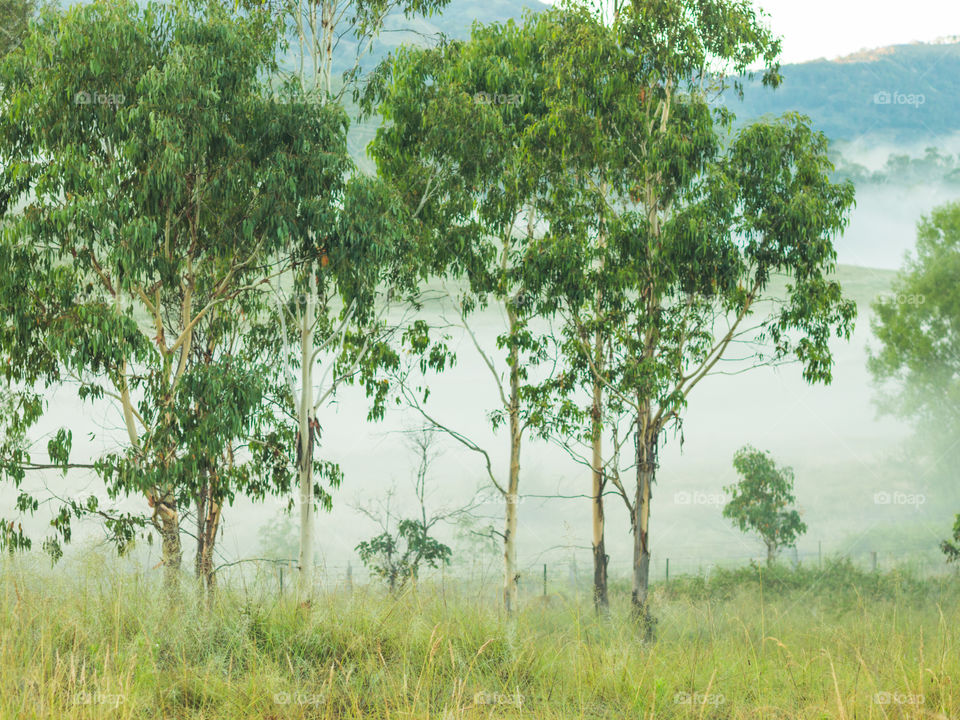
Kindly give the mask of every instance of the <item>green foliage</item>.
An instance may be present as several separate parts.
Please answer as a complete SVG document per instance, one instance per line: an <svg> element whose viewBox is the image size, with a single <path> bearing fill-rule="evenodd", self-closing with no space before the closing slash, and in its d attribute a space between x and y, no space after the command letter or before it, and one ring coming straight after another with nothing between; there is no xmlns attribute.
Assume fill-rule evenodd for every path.
<svg viewBox="0 0 960 720"><path fill-rule="evenodd" d="M385 121L369 149L380 174L393 188L407 212L407 232L416 239L415 253L425 272L450 282L457 290L450 299L461 323L469 334L469 316L491 305L504 308L507 328L495 338L504 365L478 347L499 384L499 403L487 414L494 431L512 421L524 429L543 430L546 398L534 376L547 357L548 335L531 321L538 316L539 297L531 289L542 285L539 269L529 259L535 241L537 168L527 143L532 126L543 115L546 77L539 70L546 26L536 31L531 17L528 25L475 25L467 42L445 40L432 49L402 48L378 68L358 97L366 114L378 113ZM438 335L421 320L405 331L404 340L412 355L411 365L400 374L407 402L418 405L430 396L426 383L407 382L414 371L441 370L456 361L444 337ZM499 380L509 374L510 388Z"/></svg>
<svg viewBox="0 0 960 720"><path fill-rule="evenodd" d="M872 306L875 316L871 326L881 346L870 350L868 368L880 385L879 408L883 412L913 419L920 433L953 440L960 429L960 201L937 207L918 224L916 252L909 258L893 283L889 294L881 296Z"/></svg>
<svg viewBox="0 0 960 720"><path fill-rule="evenodd" d="M27 31L27 27L31 18L37 10L36 0L5 0L0 6L0 57L5 55L19 45Z"/></svg>
<svg viewBox="0 0 960 720"><path fill-rule="evenodd" d="M432 49L405 48L378 69L364 90L361 103L367 112L378 111L386 121L370 149L382 176L390 183L410 210L411 231L416 232L427 267L434 273L463 280L467 290L461 299L465 314L494 302L507 304L518 316L520 323L511 336L498 339L502 348L519 347L535 355L540 346L524 324L534 307L524 297L528 232L521 230L533 192L534 172L521 141L542 109L543 78L533 71L538 62L537 44L517 26L510 24L474 28L470 42L445 42Z"/></svg>
<svg viewBox="0 0 960 720"><path fill-rule="evenodd" d="M551 200L547 214L551 227L541 254L559 265L552 292L579 320L571 335L577 344L596 329L617 336L611 351L620 356L614 384L624 395L645 398L661 407L663 419L681 411L689 391L722 355L729 341L714 327L719 316L741 330L745 316L755 313L773 275L787 273L793 281L753 334L758 362L798 357L808 381L829 381L831 358L828 341L832 334L849 337L856 309L842 297L838 284L826 279L836 260L831 237L843 228L853 197L852 186L830 184L826 140L796 114L748 126L725 142L722 134L732 118L726 111L711 109L700 86L717 62L737 68L761 58L768 62L767 81L775 85L777 42L755 26L752 13L738 6L737 22L721 28L690 19L690 27L672 30L701 45L681 54L664 38L650 62L643 45L667 19L642 12L609 29L585 10L562 20L581 41L560 42L551 55L556 81L549 84L551 114L538 128L539 147L559 146L550 159ZM684 3L663 4L681 14Z"/></svg>
<svg viewBox="0 0 960 720"><path fill-rule="evenodd" d="M697 602L712 600L729 600L738 596L763 594L764 597L789 599L800 597L816 589L816 596L838 607L854 607L864 598L875 600L921 600L929 590L928 583L916 572L908 567L881 573L866 570L856 565L846 556L825 557L821 568L814 565L801 565L795 568L782 564L766 566L751 562L747 567L711 569L708 577L701 575L671 578L668 592L673 598L685 597Z"/></svg>
<svg viewBox="0 0 960 720"><path fill-rule="evenodd" d="M32 464L26 437L27 430L42 416L44 405L42 396L33 392L0 389L0 476L9 479L15 489L19 489L27 470ZM30 550L32 543L31 539L23 533L22 524L12 519L0 518L0 551ZM27 493L19 492L16 502L17 514L33 514L39 507L38 500Z"/></svg>
<svg viewBox="0 0 960 720"><path fill-rule="evenodd" d="M780 548L794 546L798 537L808 529L800 518L798 511L792 508L796 498L792 495L794 477L792 469L787 467L778 468L770 455L746 445L735 453L733 464L742 479L725 489L732 497L723 510L723 516L731 520L742 531L752 531L760 535L768 549L768 564L772 564L773 559Z"/></svg>
<svg viewBox="0 0 960 720"><path fill-rule="evenodd" d="M940 547L947 558L947 562L953 562L960 561L960 514L958 514L953 527L953 534L951 538L942 542Z"/></svg>
<svg viewBox="0 0 960 720"><path fill-rule="evenodd" d="M96 460L110 498L143 493L160 520L207 492L218 504L230 503L238 492L257 497L289 488L289 478L282 470L290 443L264 399L273 392L274 367L263 349L240 340L263 313L263 299L254 290L264 283L268 257L323 223L330 211L329 187L340 183L346 159L343 111L299 102L295 87L286 84L277 95L263 79L276 68L277 27L264 12L232 18L219 3L138 4L120 1L75 6L62 15L47 12L0 65L4 81L0 98L0 193L4 218L0 239L0 302L6 322L0 328L4 380L47 388L73 382L82 400L116 399L124 410L125 446ZM65 434L50 448L52 461L66 469L69 450ZM66 540L68 521L81 504L65 508L54 527ZM248 456L233 453L245 441L257 448ZM26 206L18 215L10 212L19 202Z"/></svg>
<svg viewBox="0 0 960 720"><path fill-rule="evenodd" d="M960 42L939 44L912 43L865 51L839 61L822 59L782 66L783 85L774 93L761 88L758 83L746 83L744 100L728 99L725 104L747 121L778 115L789 110L796 110L811 118L812 125L833 140L856 140L867 132L888 142L905 143L950 135L960 128Z"/></svg>
<svg viewBox="0 0 960 720"><path fill-rule="evenodd" d="M374 574L384 580L392 591L402 588L407 580L416 579L422 565L434 568L444 565L449 565L452 551L449 547L429 536L429 529L421 520L411 519L404 519L399 522L395 532L386 531L369 540L360 542L356 547L362 561Z"/></svg>
<svg viewBox="0 0 960 720"><path fill-rule="evenodd" d="M914 422L917 439L924 453L933 450L939 458L953 446L960 428L960 202L952 202L936 208L918 223L916 248L895 278L888 293L882 294L873 304L872 328L880 347L869 347L868 368L878 385L877 404L881 413L906 418ZM947 539L940 545L949 560L955 560L957 546Z"/></svg>

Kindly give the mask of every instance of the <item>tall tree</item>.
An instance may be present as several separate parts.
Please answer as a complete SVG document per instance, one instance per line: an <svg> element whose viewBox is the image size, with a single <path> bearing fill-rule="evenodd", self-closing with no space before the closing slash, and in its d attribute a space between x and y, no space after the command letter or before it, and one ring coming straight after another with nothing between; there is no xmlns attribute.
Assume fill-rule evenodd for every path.
<svg viewBox="0 0 960 720"><path fill-rule="evenodd" d="M475 26L468 42L444 42L432 49L403 49L383 64L368 85L364 99L367 110L376 109L386 121L370 148L380 172L400 193L433 271L456 286L447 294L460 328L491 374L498 400L490 415L493 429L506 427L509 460L506 473L494 472L489 451L425 408L428 390L408 376L400 381L407 402L423 414L425 419L483 457L489 482L502 496L505 508L503 533L504 605L508 613L516 609L519 571L517 559L518 510L522 444L525 433L542 428L543 400L536 368L544 359L547 337L537 323L537 302L528 273L527 255L536 237L536 182L525 136L542 112L543 77L538 71L542 29L532 19L522 25ZM501 359L484 347L473 326L473 313L493 305L502 308L506 326L496 339ZM423 354L420 370L441 369L451 358L437 345L430 345L427 323L421 322L408 333L414 349Z"/></svg>
<svg viewBox="0 0 960 720"><path fill-rule="evenodd" d="M548 56L554 81L547 86L550 115L538 128L539 146L552 151L551 138L563 137L562 149L541 161L550 190L546 216L551 229L538 256L560 268L552 289L563 313L576 364L588 366L607 394L634 416L636 484L631 494L620 488L631 515L634 546L632 603L639 617L646 620L650 554L649 520L658 449L668 426L678 422L694 387L717 367L732 346L752 343L746 365L799 359L807 381L830 381L830 335L849 337L856 310L829 275L836 265L832 237L844 227L853 196L852 184L832 185L825 137L812 131L805 119L791 114L731 131L733 115L723 107L711 108L707 94L725 89L718 73L739 76L758 60L765 63L764 84L777 85L779 44L760 23L749 3L720 0L670 0L624 7L611 25L586 7L572 6L564 15ZM603 367L597 362L603 346L614 349ZM784 290L776 279L788 277Z"/></svg>
<svg viewBox="0 0 960 720"><path fill-rule="evenodd" d="M293 292L276 291L278 300L268 343L278 348L284 383L280 400L295 428L295 471L299 493L300 528L298 591L303 597L312 593L315 538L314 522L317 505L331 509L332 497L317 480L326 479L331 487L338 487L342 477L338 465L317 454L323 429L317 415L332 402L341 386L360 381L371 399L368 420L382 419L389 385L381 370L398 366L399 358L390 343L395 327L384 318L394 296L413 291L418 274L402 234L402 211L381 181L359 175L349 178L345 174L336 186L328 187L321 200L329 209L322 221L282 255L288 269L281 278Z"/></svg>
<svg viewBox="0 0 960 720"><path fill-rule="evenodd" d="M890 293L881 296L873 305L873 331L881 346L870 351L868 366L879 386L878 406L882 413L904 417L913 420L919 433L938 445L955 443L960 429L960 202L952 202L936 208L919 222L915 253L909 257L893 283Z"/></svg>
<svg viewBox="0 0 960 720"><path fill-rule="evenodd" d="M174 584L181 562L180 522L184 509L206 497L206 510L217 507L206 526L212 543L222 503L236 492L276 490L279 434L259 408L274 368L252 359L235 337L261 304L254 291L270 279L269 258L291 238L318 224L323 208L314 201L341 173L325 151L343 134L342 114L307 111L304 103L277 101L261 79L273 70L277 36L273 22L263 12L232 18L217 2L139 6L123 1L94 3L44 18L2 62L4 84L0 98L0 190L3 206L0 346L5 380L24 387L75 384L82 399L115 401L126 434L118 450L101 456L94 465L112 497L142 493L151 509L149 520L161 536L166 577ZM54 523L62 538L69 539L70 516L97 509L95 500L65 506ZM259 438L258 449L224 464L234 444ZM107 520L121 541L130 541L132 517ZM51 453L62 467L69 466L69 430Z"/></svg>
<svg viewBox="0 0 960 720"><path fill-rule="evenodd" d="M393 296L414 291L418 272L411 250L400 233L402 211L386 185L374 178L363 177L346 153L345 135L332 149L341 165L341 182L329 187L321 200L328 209L323 221L286 249L285 260L290 272L284 279L289 292L279 291L278 325L282 333L280 358L289 394L285 399L296 427L296 472L299 491L300 545L298 557L298 591L308 595L313 585L316 505L331 508L332 498L313 478L319 469L335 487L341 479L338 465L315 458L323 430L317 415L331 400L340 386L360 378L373 402L368 418L381 418L388 385L378 371L396 364L398 358L387 343L394 330L384 320ZM238 0L238 5L267 9L295 36L297 44L295 80L304 99L319 108L345 113L345 94L355 87L363 55L371 48L389 13L401 13L408 18L431 13L445 6L448 0ZM337 61L350 68L341 80L334 78L333 69Z"/></svg>

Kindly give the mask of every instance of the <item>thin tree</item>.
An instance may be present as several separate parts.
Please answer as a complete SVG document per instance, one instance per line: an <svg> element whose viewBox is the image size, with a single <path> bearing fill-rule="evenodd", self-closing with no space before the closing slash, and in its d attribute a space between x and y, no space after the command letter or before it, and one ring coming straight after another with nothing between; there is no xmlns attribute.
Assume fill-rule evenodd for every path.
<svg viewBox="0 0 960 720"><path fill-rule="evenodd" d="M377 507L359 506L359 510L378 525L381 532L376 536L357 545L356 549L365 565L386 582L391 593L403 588L407 581L417 581L421 566L435 568L450 564L452 549L432 536L434 528L441 522L456 522L469 508L428 510L428 492L430 468L441 452L436 448L437 430L430 425L409 434L409 447L417 461L413 487L417 510L417 517L401 517L392 507L394 492L388 492L386 498Z"/></svg>
<svg viewBox="0 0 960 720"><path fill-rule="evenodd" d="M401 12L407 17L426 15L445 6L447 0L279 0L241 0L246 7L267 8L297 37L296 78L301 98L319 114L337 118L338 130L326 149L336 159L340 172L313 201L325 207L325 217L286 249L285 262L289 270L285 293L275 286L280 300L277 313L281 334L279 359L289 394L282 403L291 408L296 430L295 470L298 484L301 540L298 561L298 590L308 595L312 586L315 511L318 503L329 509L333 498L315 479L315 472L335 488L342 478L336 464L315 459L322 429L318 414L343 384L360 379L374 399L369 418L381 418L387 387L378 370L395 364L397 358L386 343L393 330L383 322L394 294L412 289L417 273L399 234L398 209L386 187L375 179L362 177L347 152L346 138L349 126L343 98L357 80L363 55L369 51L390 12ZM341 82L335 82L333 68L337 62L349 66Z"/></svg>
<svg viewBox="0 0 960 720"><path fill-rule="evenodd" d="M395 187L409 209L409 218L432 271L455 288L444 294L456 317L450 324L457 325L489 371L497 401L489 416L493 430L506 427L509 458L506 473L494 472L490 451L443 419L435 416L425 405L429 391L422 377L428 370L441 370L454 359L443 343L432 344L428 325L420 320L406 335L420 362L398 379L404 400L436 428L442 430L482 458L490 484L503 497L503 603L508 613L516 609L519 572L517 560L518 509L523 437L529 431L542 432L544 400L539 374L549 373L546 352L549 330L538 319L538 296L529 289L538 283L528 277L528 254L537 236L536 170L532 167L525 136L542 112L543 78L537 71L540 45L528 26L508 25L474 28L468 42L444 42L432 49L402 49L379 68L368 85L363 100L367 112L378 111L387 122L370 148L382 176ZM501 358L484 347L473 325L474 313L492 306L500 307L506 326L496 339Z"/></svg>

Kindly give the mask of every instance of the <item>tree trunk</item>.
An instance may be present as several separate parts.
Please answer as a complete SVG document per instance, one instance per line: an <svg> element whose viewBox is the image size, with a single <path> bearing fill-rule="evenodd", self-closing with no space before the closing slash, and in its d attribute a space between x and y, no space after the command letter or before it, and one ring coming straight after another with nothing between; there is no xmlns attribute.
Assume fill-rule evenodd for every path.
<svg viewBox="0 0 960 720"><path fill-rule="evenodd" d="M517 528L517 509L518 495L515 483L511 482L506 498L504 542L504 588L503 592L504 606L507 613L511 613L518 607L518 581L516 540ZM514 457L519 454L511 448L511 472L514 467Z"/></svg>
<svg viewBox="0 0 960 720"><path fill-rule="evenodd" d="M602 438L603 388L599 374L604 373L604 329L598 325L594 337L593 357L594 371L591 416L592 472L592 544L594 567L594 599L595 611L599 613L609 610L608 596L607 567L609 558L606 554L604 535L605 527L603 494L605 483L602 449ZM598 288L595 299L595 313L599 315L603 310L604 289ZM600 248L606 248L605 232L602 226L597 240ZM602 196L606 197L607 186L605 181L601 189ZM604 266L602 255L599 262L601 270Z"/></svg>
<svg viewBox="0 0 960 720"><path fill-rule="evenodd" d="M516 539L517 531L518 494L521 442L521 431L519 411L519 353L515 342L511 347L509 355L510 373L509 424L511 441L510 452L510 461L506 496L504 542L504 588L503 592L504 608L508 614L514 612L518 606L518 579ZM511 339L515 336L517 324L517 317L512 307L508 303L507 310Z"/></svg>
<svg viewBox="0 0 960 720"><path fill-rule="evenodd" d="M312 593L313 581L314 555L313 551L314 539L314 509L312 469L312 458L308 456L305 460L310 464L302 466L298 469L298 479L300 495L300 544L298 556L299 579L298 590L302 600Z"/></svg>
<svg viewBox="0 0 960 720"><path fill-rule="evenodd" d="M332 76L333 50L335 27L335 4L327 0L322 4L322 39L323 61L322 82L324 93L323 102L327 101L332 92Z"/></svg>
<svg viewBox="0 0 960 720"><path fill-rule="evenodd" d="M632 522L634 546L633 561L634 569L631 601L634 615L642 625L647 638L652 640L654 628L654 620L649 611L648 601L650 560L649 531L650 505L657 464L657 432L653 427L648 404L642 403L643 412L638 419L638 429L636 437L636 463L637 483Z"/></svg>
<svg viewBox="0 0 960 720"><path fill-rule="evenodd" d="M767 542L767 566L772 567L774 563L776 555L776 545L773 543Z"/></svg>
<svg viewBox="0 0 960 720"><path fill-rule="evenodd" d="M607 611L609 607L608 598L607 573L608 557L605 552L603 494L605 482L603 469L602 446L602 387L599 382L595 382L593 388L592 425L592 527L593 534L592 541L594 568L594 602L596 612ZM600 335L598 331L597 338L597 356L600 356Z"/></svg>
<svg viewBox="0 0 960 720"><path fill-rule="evenodd" d="M313 485L313 435L316 422L313 411L313 367L312 356L314 349L313 317L315 312L314 297L316 290L316 281L311 276L310 291L305 299L303 315L301 321L301 390L298 411L298 437L297 458L300 512L300 542L298 558L298 599L303 602L311 595L313 586L314 508Z"/></svg>
<svg viewBox="0 0 960 720"><path fill-rule="evenodd" d="M213 555L221 512L221 507L214 497L214 477L210 474L197 502L197 548L195 560L195 571L201 590L206 592L206 599L208 603L212 603L216 588L216 578L213 566Z"/></svg>
<svg viewBox="0 0 960 720"><path fill-rule="evenodd" d="M203 550L199 558L199 572L200 578L205 588L208 603L212 602L216 589L216 577L213 567L213 550L214 544L212 540L208 539L204 541Z"/></svg>
<svg viewBox="0 0 960 720"><path fill-rule="evenodd" d="M161 506L158 513L159 523L159 530L161 537L161 563L164 569L164 586L167 592L171 597L178 593L180 585L180 573L182 558L182 547L179 529L179 517L176 507L176 501L169 495L164 495L160 501Z"/></svg>

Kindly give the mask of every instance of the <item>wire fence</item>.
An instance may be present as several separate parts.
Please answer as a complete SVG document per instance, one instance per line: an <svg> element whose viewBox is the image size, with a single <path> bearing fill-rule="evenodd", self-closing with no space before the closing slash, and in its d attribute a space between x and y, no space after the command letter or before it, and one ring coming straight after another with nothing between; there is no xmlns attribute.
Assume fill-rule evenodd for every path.
<svg viewBox="0 0 960 720"><path fill-rule="evenodd" d="M848 559L859 570L875 572L905 569L920 577L934 577L957 571L938 550L866 551L840 553L823 551L821 543L817 550L797 551L786 549L777 559L778 564L797 567L817 568L836 558ZM590 597L593 580L593 562L591 553L579 548L566 553L554 553L549 557L521 564L519 575L520 595L526 596L558 594L567 597ZM708 557L701 554L686 554L679 552L651 556L650 581L653 586L686 576L702 576L708 579L714 571L766 563L766 556L760 553ZM473 593L479 588L497 597L502 591L502 565L495 556L454 564L448 567L421 570L419 579L452 591L459 589ZM287 592L296 584L297 564L295 559L256 558L240 561L220 570L218 574L249 589L258 588L264 592ZM382 581L366 567L355 563L331 564L320 562L314 570L316 588L328 592L351 592L356 588L382 585ZM632 561L627 559L608 562L608 576L611 585L629 585L633 573Z"/></svg>

